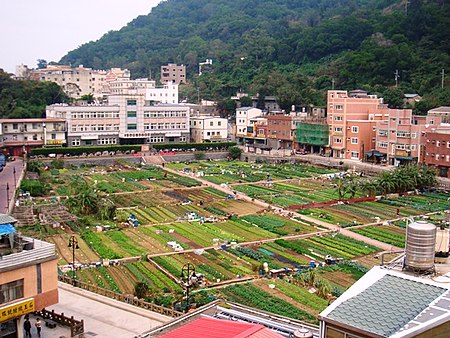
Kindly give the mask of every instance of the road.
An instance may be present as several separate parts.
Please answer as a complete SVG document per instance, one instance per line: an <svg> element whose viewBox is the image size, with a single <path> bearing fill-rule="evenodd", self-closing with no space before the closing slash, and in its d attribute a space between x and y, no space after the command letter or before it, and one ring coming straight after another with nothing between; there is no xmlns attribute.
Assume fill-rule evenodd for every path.
<svg viewBox="0 0 450 338"><path fill-rule="evenodd" d="M19 180L21 176L24 169L24 163L21 158L17 158L14 162L7 162L7 163L2 172L0 172L0 213L4 213L9 214L8 206L13 198L15 193L16 188L19 184Z"/></svg>

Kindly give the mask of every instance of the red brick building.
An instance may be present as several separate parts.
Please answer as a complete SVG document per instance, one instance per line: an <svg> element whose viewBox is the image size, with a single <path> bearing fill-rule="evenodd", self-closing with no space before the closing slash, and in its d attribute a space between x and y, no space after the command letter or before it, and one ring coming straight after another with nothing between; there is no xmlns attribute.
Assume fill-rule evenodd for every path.
<svg viewBox="0 0 450 338"><path fill-rule="evenodd" d="M450 129L439 129L427 133L425 161L427 165L436 167L438 170L438 174L441 176L450 178Z"/></svg>

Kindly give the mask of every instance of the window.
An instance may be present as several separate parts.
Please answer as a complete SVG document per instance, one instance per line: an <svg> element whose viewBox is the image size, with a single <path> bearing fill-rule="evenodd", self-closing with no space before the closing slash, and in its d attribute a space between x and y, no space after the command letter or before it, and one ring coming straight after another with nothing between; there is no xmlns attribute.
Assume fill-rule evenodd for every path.
<svg viewBox="0 0 450 338"><path fill-rule="evenodd" d="M386 136L388 135L388 131L386 130L379 129L378 131L378 135L381 136Z"/></svg>
<svg viewBox="0 0 450 338"><path fill-rule="evenodd" d="M137 105L137 101L132 99L128 99L130 100L127 100L127 105L130 106L135 106Z"/></svg>
<svg viewBox="0 0 450 338"><path fill-rule="evenodd" d="M38 129L38 124L36 123L32 123L32 129Z"/></svg>
<svg viewBox="0 0 450 338"><path fill-rule="evenodd" d="M56 134L51 134L51 139L54 140L56 139Z"/></svg>
<svg viewBox="0 0 450 338"><path fill-rule="evenodd" d="M16 129L14 130L18 129L18 123L13 123L13 125L12 129Z"/></svg>
<svg viewBox="0 0 450 338"><path fill-rule="evenodd" d="M127 130L137 130L137 124L127 124Z"/></svg>
<svg viewBox="0 0 450 338"><path fill-rule="evenodd" d="M130 118L136 118L137 116L137 112L135 111L128 111L127 113L127 117Z"/></svg>
<svg viewBox="0 0 450 338"><path fill-rule="evenodd" d="M354 159L359 159L359 152L353 151L351 153L351 158Z"/></svg>
<svg viewBox="0 0 450 338"><path fill-rule="evenodd" d="M352 126L351 129L352 133L358 133L359 131L359 127L357 126Z"/></svg>
<svg viewBox="0 0 450 338"><path fill-rule="evenodd" d="M342 138L335 138L335 143L342 143Z"/></svg>
<svg viewBox="0 0 450 338"><path fill-rule="evenodd" d="M343 110L343 106L341 105L336 105L336 110Z"/></svg>
<svg viewBox="0 0 450 338"><path fill-rule="evenodd" d="M210 126L213 126L213 121L210 121Z"/></svg>
<svg viewBox="0 0 450 338"><path fill-rule="evenodd" d="M341 127L335 127L334 130L336 132L342 132L343 128Z"/></svg>
<svg viewBox="0 0 450 338"><path fill-rule="evenodd" d="M335 121L342 121L343 119L343 117L341 116L335 116Z"/></svg>
<svg viewBox="0 0 450 338"><path fill-rule="evenodd" d="M218 121L218 126L221 126L221 121Z"/></svg>
<svg viewBox="0 0 450 338"><path fill-rule="evenodd" d="M24 297L24 286L23 288L24 280L22 279L0 285L0 304L10 302L14 300L19 299Z"/></svg>
<svg viewBox="0 0 450 338"><path fill-rule="evenodd" d="M351 144L358 144L358 138L352 137L351 140Z"/></svg>

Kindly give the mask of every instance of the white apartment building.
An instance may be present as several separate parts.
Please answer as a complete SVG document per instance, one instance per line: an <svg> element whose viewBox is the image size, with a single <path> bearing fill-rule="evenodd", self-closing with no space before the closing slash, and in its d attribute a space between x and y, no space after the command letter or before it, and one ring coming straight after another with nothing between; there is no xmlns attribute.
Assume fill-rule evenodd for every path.
<svg viewBox="0 0 450 338"><path fill-rule="evenodd" d="M190 120L190 124L191 142L199 143L204 142L226 142L228 138L228 121L227 119L214 116L191 116Z"/></svg>
<svg viewBox="0 0 450 338"><path fill-rule="evenodd" d="M180 143L189 141L189 130L190 108L177 104L178 96L177 85L166 85L162 88L156 88L155 82L144 79L133 80L119 79L110 83L112 94L107 96L107 103L101 104L71 106L63 104L52 105L47 107L47 117L65 119L67 123L67 138L68 146L81 146L117 144Z"/></svg>
<svg viewBox="0 0 450 338"><path fill-rule="evenodd" d="M258 108L248 107L242 107L236 109L236 138L241 144L245 138L245 137L249 136L253 137L253 122L250 121L256 117L262 115L262 110Z"/></svg>
<svg viewBox="0 0 450 338"><path fill-rule="evenodd" d="M67 65L49 65L43 69L31 70L29 75L31 80L48 81L54 82L61 86L67 95L74 98L80 98L81 96L91 94L95 97L100 97L103 95L110 93L109 84L112 81L120 79L125 79L130 80L130 71L117 68L113 68L107 71L105 70L94 70L90 68L86 68L81 65L75 68L72 68Z"/></svg>
<svg viewBox="0 0 450 338"><path fill-rule="evenodd" d="M30 149L34 147L47 147L61 146L66 144L66 131L65 120L56 118L51 118L47 119L41 118L32 118L28 119L0 119L0 147L5 148L10 155L17 156L22 156L23 152L30 152Z"/></svg>

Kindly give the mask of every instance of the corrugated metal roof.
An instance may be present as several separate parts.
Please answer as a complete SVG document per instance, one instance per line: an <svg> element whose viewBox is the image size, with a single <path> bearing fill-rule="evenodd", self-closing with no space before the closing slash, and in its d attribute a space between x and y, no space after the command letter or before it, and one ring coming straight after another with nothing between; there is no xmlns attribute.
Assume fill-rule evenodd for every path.
<svg viewBox="0 0 450 338"><path fill-rule="evenodd" d="M434 301L445 293L447 289L410 280L391 275L386 275L355 296L345 301L339 305L326 316L329 318L359 329L378 334L387 337L399 330L415 318L429 306Z"/></svg>
<svg viewBox="0 0 450 338"><path fill-rule="evenodd" d="M0 214L0 224L14 223L18 221L14 218L6 214Z"/></svg>
<svg viewBox="0 0 450 338"><path fill-rule="evenodd" d="M200 318L159 337L162 338L229 338L278 338L282 336L266 328L262 325L239 322L209 318Z"/></svg>

